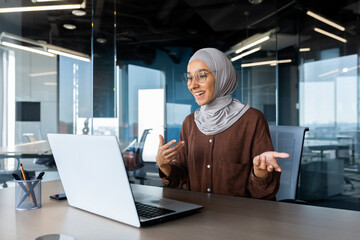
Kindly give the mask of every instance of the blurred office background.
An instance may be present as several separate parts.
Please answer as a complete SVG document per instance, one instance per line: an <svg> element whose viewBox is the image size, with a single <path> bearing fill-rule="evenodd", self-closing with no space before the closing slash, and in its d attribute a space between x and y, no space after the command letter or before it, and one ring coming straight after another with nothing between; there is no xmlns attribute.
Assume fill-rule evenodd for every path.
<svg viewBox="0 0 360 240"><path fill-rule="evenodd" d="M122 148L129 158L136 158L136 152L140 147L144 167L131 169L133 181L153 185L161 185L155 164L158 141L158 134L163 134L167 140L178 139L182 122L186 116L198 108L182 79L189 57L199 48L214 47L223 51L231 58L239 76L239 85L233 96L262 111L270 125L288 125L309 127L304 146L298 191L298 198L315 205L356 210L360 210L360 125L359 86L360 0L333 1L293 0L124 0L120 1L110 0L0 0L0 148L4 148L45 140L47 133L101 134L118 136ZM27 168L36 171L45 170L56 179L56 166L35 158L19 158ZM4 153L0 159L0 175L16 169L18 160ZM27 8L27 12L15 12L15 7L35 7L66 6L70 9L55 10Z"/></svg>

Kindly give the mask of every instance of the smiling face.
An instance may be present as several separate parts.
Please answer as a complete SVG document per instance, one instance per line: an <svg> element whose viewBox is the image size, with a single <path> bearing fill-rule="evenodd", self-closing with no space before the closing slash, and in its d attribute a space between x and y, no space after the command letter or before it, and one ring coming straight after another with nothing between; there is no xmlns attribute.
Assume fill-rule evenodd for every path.
<svg viewBox="0 0 360 240"><path fill-rule="evenodd" d="M187 72L187 76L189 80L188 83L188 87L189 91L193 94L198 105L202 106L207 104L211 101L214 94L215 88L215 78L209 67L201 60L195 60L190 62L188 66ZM198 79L199 81L195 80Z"/></svg>

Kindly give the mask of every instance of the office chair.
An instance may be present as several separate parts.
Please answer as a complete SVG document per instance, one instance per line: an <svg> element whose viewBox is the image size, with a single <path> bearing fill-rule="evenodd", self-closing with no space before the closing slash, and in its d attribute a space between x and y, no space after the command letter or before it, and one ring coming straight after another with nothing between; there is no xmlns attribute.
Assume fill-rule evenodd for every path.
<svg viewBox="0 0 360 240"><path fill-rule="evenodd" d="M142 135L138 144L134 147L124 152L123 155L124 161L127 168L127 170L133 171L135 179L141 180L139 181L142 185L146 179L146 172L144 168L143 153L146 138L149 133L151 129L145 129Z"/></svg>
<svg viewBox="0 0 360 240"><path fill-rule="evenodd" d="M27 138L29 142L33 142L37 141L37 140L34 134L32 133L24 133L23 136Z"/></svg>
<svg viewBox="0 0 360 240"><path fill-rule="evenodd" d="M52 156L48 158L35 158L34 161L35 164L44 165L49 168L55 167L55 161L53 157ZM34 142L38 141L33 133L24 133L23 136L27 138L29 142Z"/></svg>
<svg viewBox="0 0 360 240"><path fill-rule="evenodd" d="M283 201L290 202L295 201L298 183L299 175L305 132L309 130L307 127L291 126L281 126L269 125L270 133L274 150L280 152L285 152L290 154L290 158L286 159L277 159L278 163L282 169L280 181L280 188L275 198L279 201Z"/></svg>
<svg viewBox="0 0 360 240"><path fill-rule="evenodd" d="M19 176L21 176L20 166L20 162L19 159L15 158L1 158L0 161L0 185L1 183L3 188L7 188L8 187L7 182L15 180L14 179L12 175L14 173L18 175ZM13 164L9 164L9 161L13 160ZM9 169L9 165L14 165L10 168Z"/></svg>

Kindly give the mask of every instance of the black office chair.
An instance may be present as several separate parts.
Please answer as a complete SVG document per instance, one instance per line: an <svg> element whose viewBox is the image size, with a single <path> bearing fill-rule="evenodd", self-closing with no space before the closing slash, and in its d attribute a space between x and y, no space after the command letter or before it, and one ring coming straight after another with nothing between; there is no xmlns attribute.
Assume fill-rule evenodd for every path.
<svg viewBox="0 0 360 240"><path fill-rule="evenodd" d="M147 136L152 129L145 129L138 144L133 148L130 148L130 149L123 153L123 156L127 170L133 171L135 179L141 180L139 181L142 185L146 179L146 169L144 169L143 153L145 143Z"/></svg>
<svg viewBox="0 0 360 240"><path fill-rule="evenodd" d="M14 173L18 175L19 176L21 176L20 166L20 162L19 159L15 158L1 158L0 161L0 185L1 183L3 188L7 188L8 186L7 182L15 180L14 179L12 175ZM13 161L13 164L9 164L9 161ZM9 168L9 165L13 165L13 167Z"/></svg>
<svg viewBox="0 0 360 240"><path fill-rule="evenodd" d="M282 170L280 181L280 187L276 197L277 201L295 202L297 190L302 154L305 132L309 130L307 127L291 126L280 126L270 125L269 127L273 146L276 151L281 152L285 152L290 154L290 158L286 159L277 159L278 162Z"/></svg>

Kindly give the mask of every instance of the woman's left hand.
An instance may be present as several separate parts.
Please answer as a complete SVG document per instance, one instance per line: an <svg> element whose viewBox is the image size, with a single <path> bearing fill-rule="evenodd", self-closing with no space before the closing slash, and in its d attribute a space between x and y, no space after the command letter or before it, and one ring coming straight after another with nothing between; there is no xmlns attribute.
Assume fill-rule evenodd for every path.
<svg viewBox="0 0 360 240"><path fill-rule="evenodd" d="M274 170L281 173L281 169L276 160L278 158L289 158L290 155L287 153L280 153L273 151L268 151L270 152L265 152L255 157L254 156L253 163L254 173L256 177L261 178L266 178L268 174Z"/></svg>

